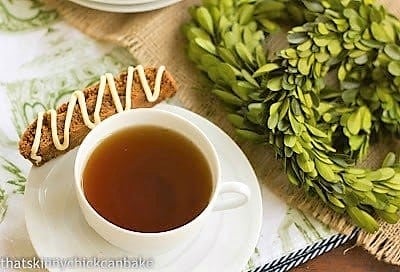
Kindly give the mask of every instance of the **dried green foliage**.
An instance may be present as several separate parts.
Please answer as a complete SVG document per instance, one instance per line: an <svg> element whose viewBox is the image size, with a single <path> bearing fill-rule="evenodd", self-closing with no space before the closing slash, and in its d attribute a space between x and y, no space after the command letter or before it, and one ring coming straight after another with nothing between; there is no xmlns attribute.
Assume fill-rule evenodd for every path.
<svg viewBox="0 0 400 272"><path fill-rule="evenodd" d="M237 129L238 134L247 139L270 143L283 162L290 182L313 195L317 196L334 210L340 213L347 213L357 225L371 232L378 229L377 216L391 223L397 222L400 203L400 165L392 153L388 154L381 168L376 170L358 168L354 166L355 161L367 153L372 134L384 130L398 135L400 131L400 96L398 91L400 86L400 22L372 0L240 0L204 0L202 6L191 8L192 21L185 26L184 30L189 42L188 55L198 68L206 73L214 85L213 92L228 105L230 111L228 118ZM287 33L289 47L277 53L273 60L267 59L265 37L281 28L278 23L286 22L297 25ZM336 74L340 87L325 86L325 80L328 73Z"/></svg>

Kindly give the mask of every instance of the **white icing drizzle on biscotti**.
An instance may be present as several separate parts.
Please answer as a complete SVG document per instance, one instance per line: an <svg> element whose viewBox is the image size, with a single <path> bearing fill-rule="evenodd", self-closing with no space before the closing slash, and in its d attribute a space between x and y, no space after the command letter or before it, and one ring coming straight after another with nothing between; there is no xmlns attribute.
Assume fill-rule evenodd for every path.
<svg viewBox="0 0 400 272"><path fill-rule="evenodd" d="M61 143L58 137L57 128L57 112L53 108L46 112L50 114L52 139L55 147L59 150L64 150L69 147L70 139L70 128L75 105L78 101L84 123L88 128L93 129L101 120L100 114L103 100L104 93L106 89L107 82L117 112L121 112L130 109L134 106L131 97L132 87L134 72L137 71L139 78L147 100L150 102L155 102L158 98L160 94L161 85L163 74L165 70L165 66L160 66L157 71L154 87L154 91L152 91L146 78L145 72L142 64L135 67L131 66L128 67L126 82L125 107L124 109L117 91L113 75L109 73L101 76L94 113L94 123L90 120L83 91L75 91L71 96L68 105L65 121L63 134L65 140ZM43 120L45 112L43 111L38 113L38 115L35 136L31 150L31 159L38 163L42 160L41 156L37 155L40 145L43 124Z"/></svg>

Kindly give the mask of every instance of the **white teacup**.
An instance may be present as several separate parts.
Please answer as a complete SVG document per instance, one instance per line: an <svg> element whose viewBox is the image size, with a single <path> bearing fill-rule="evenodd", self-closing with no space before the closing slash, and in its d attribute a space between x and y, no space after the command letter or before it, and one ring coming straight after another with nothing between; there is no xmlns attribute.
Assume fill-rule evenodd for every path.
<svg viewBox="0 0 400 272"><path fill-rule="evenodd" d="M156 255L167 251L194 238L213 211L227 210L238 207L246 203L250 196L250 190L245 184L238 182L228 182L222 180L220 162L213 144L201 130L189 121L175 114L163 110L152 108L144 108L131 110L117 114L103 121L88 134L80 146L75 162L74 170L75 188L80 207L87 222L97 233L110 243L131 253ZM87 162L93 151L102 141L113 133L126 128L145 125L151 125L169 129L179 133L192 141L202 152L209 164L211 171L213 188L208 205L200 214L187 224L168 231L150 233L146 233L128 230L115 225L104 218L92 207L86 198L83 190L82 177ZM236 193L230 197L222 199L221 194Z"/></svg>

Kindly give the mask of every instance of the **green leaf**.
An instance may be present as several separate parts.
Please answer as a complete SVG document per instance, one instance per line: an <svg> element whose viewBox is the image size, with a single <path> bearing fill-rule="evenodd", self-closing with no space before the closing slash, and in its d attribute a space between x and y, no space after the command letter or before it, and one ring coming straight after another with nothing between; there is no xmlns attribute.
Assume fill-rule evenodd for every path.
<svg viewBox="0 0 400 272"><path fill-rule="evenodd" d="M329 136L324 132L315 127L311 126L313 125L306 124L307 129L311 132L310 133L317 137L320 137L325 138Z"/></svg>
<svg viewBox="0 0 400 272"><path fill-rule="evenodd" d="M249 113L256 116L263 116L265 112L265 105L262 103L250 103L247 108L248 108Z"/></svg>
<svg viewBox="0 0 400 272"><path fill-rule="evenodd" d="M279 68L280 66L278 64L274 63L267 63L259 68L254 72L253 77L258 77L266 74Z"/></svg>
<svg viewBox="0 0 400 272"><path fill-rule="evenodd" d="M315 53L315 57L319 63L324 63L330 59L330 55L324 52L317 52L319 53Z"/></svg>
<svg viewBox="0 0 400 272"><path fill-rule="evenodd" d="M231 26L231 22L225 17L227 16L221 15L219 21L218 26L220 34L221 33L227 32L225 31Z"/></svg>
<svg viewBox="0 0 400 272"><path fill-rule="evenodd" d="M370 17L369 19L374 22L380 23L381 22L383 18L381 13L380 10L379 10L375 8L371 9L370 10Z"/></svg>
<svg viewBox="0 0 400 272"><path fill-rule="evenodd" d="M332 19L332 20L335 24L337 28L340 32L346 32L344 31L348 30L349 26L346 19Z"/></svg>
<svg viewBox="0 0 400 272"><path fill-rule="evenodd" d="M385 167L386 168L381 168L375 171L379 172L380 177L377 179L375 180L387 180L391 178L395 175L395 170L393 168Z"/></svg>
<svg viewBox="0 0 400 272"><path fill-rule="evenodd" d="M337 198L330 194L327 195L329 202L330 202L334 205L338 207L344 209L342 208L346 208L345 207L344 203Z"/></svg>
<svg viewBox="0 0 400 272"><path fill-rule="evenodd" d="M309 173L312 172L315 166L313 161L309 159L305 158L304 154L308 154L304 152L296 156L297 162L299 166L305 173Z"/></svg>
<svg viewBox="0 0 400 272"><path fill-rule="evenodd" d="M313 39L314 43L318 46L320 47L324 47L328 45L329 44L331 40L326 38L327 37L321 36L315 36Z"/></svg>
<svg viewBox="0 0 400 272"><path fill-rule="evenodd" d="M205 31L201 28L193 26L189 27L186 33L187 36L189 40L193 40L196 38L200 38L202 39L211 41L210 35Z"/></svg>
<svg viewBox="0 0 400 272"><path fill-rule="evenodd" d="M279 113L279 120L281 121L286 116L290 106L290 103L288 99L285 99L283 103L282 102L282 106Z"/></svg>
<svg viewBox="0 0 400 272"><path fill-rule="evenodd" d="M363 210L360 209L356 207L347 207L346 210L349 215L356 224L364 229L369 232L374 232L379 229L379 225L373 217L369 214Z"/></svg>
<svg viewBox="0 0 400 272"><path fill-rule="evenodd" d="M362 55L354 59L354 62L359 65L363 65L367 63L369 59L368 60L368 56L369 55L365 54L363 55Z"/></svg>
<svg viewBox="0 0 400 272"><path fill-rule="evenodd" d="M351 114L347 121L347 128L351 134L356 135L358 134L361 128L362 124L362 117L359 110Z"/></svg>
<svg viewBox="0 0 400 272"><path fill-rule="evenodd" d="M354 31L359 31L363 30L366 25L366 22L353 10L355 14L354 15L354 16L349 17L349 22L351 29L356 30Z"/></svg>
<svg viewBox="0 0 400 272"><path fill-rule="evenodd" d="M209 11L204 7L199 7L196 11L196 18L198 22L206 31L212 35L214 34L214 29L213 20L211 15Z"/></svg>
<svg viewBox="0 0 400 272"><path fill-rule="evenodd" d="M327 45L328 50L332 56L336 56L340 53L342 52L342 48L341 44L339 40L333 40Z"/></svg>
<svg viewBox="0 0 400 272"><path fill-rule="evenodd" d="M261 67L266 64L267 60L266 55L269 53L263 49L262 45L257 45L255 49L256 59L258 66Z"/></svg>
<svg viewBox="0 0 400 272"><path fill-rule="evenodd" d="M274 112L276 113L270 115L267 122L267 125L269 129L274 130L278 123L279 119L278 120L279 116L278 113Z"/></svg>
<svg viewBox="0 0 400 272"><path fill-rule="evenodd" d="M235 50L235 45L241 40L240 37L236 36L232 31L228 32L227 32L223 34L222 33L222 38L225 48L229 49L230 50Z"/></svg>
<svg viewBox="0 0 400 272"><path fill-rule="evenodd" d="M306 8L312 12L320 13L324 12L325 8L319 3L314 1L308 0L304 0L302 1Z"/></svg>
<svg viewBox="0 0 400 272"><path fill-rule="evenodd" d="M308 40L297 46L297 50L300 51L310 51L310 50L312 46L312 44L313 44L311 39L308 39Z"/></svg>
<svg viewBox="0 0 400 272"><path fill-rule="evenodd" d="M381 47L382 47L382 43L378 41L374 40L368 40L362 39L360 42L364 45L371 48L375 48L377 49Z"/></svg>
<svg viewBox="0 0 400 272"><path fill-rule="evenodd" d="M341 96L343 100L346 104L352 104L356 103L356 98L358 94L359 89L349 89L351 90L347 90L343 91Z"/></svg>
<svg viewBox="0 0 400 272"><path fill-rule="evenodd" d="M234 66L236 67L240 66L238 61L237 60L235 56L229 49L222 47L218 47L217 50L218 54L223 60L229 64Z"/></svg>
<svg viewBox="0 0 400 272"><path fill-rule="evenodd" d="M248 49L244 44L240 42L241 43L237 43L235 47L236 51L236 52L241 59L246 63L250 65L252 65L254 61L254 59L251 53Z"/></svg>
<svg viewBox="0 0 400 272"><path fill-rule="evenodd" d="M275 77L269 80L268 79L267 88L270 89L272 91L277 91L281 90L282 82L282 77L280 76L276 77Z"/></svg>
<svg viewBox="0 0 400 272"><path fill-rule="evenodd" d="M389 44L384 47L384 52L392 59L398 61L400 60L400 46L399 46L395 44Z"/></svg>
<svg viewBox="0 0 400 272"><path fill-rule="evenodd" d="M257 6L257 13L273 12L277 12L285 9L285 4L279 1L270 0L268 1L261 1Z"/></svg>
<svg viewBox="0 0 400 272"><path fill-rule="evenodd" d="M393 152L389 152L386 156L384 160L383 159L382 167L391 167L395 164L396 160L396 156Z"/></svg>
<svg viewBox="0 0 400 272"><path fill-rule="evenodd" d="M394 76L400 76L400 61L393 61L389 63L388 67L388 71Z"/></svg>
<svg viewBox="0 0 400 272"><path fill-rule="evenodd" d="M265 28L265 30L269 33L273 33L278 31L279 29L279 25L276 23L272 21L267 19L268 18L262 18L257 21Z"/></svg>
<svg viewBox="0 0 400 272"><path fill-rule="evenodd" d="M298 184L299 186L299 181L296 175L292 169L290 167L287 172L287 175L289 180L292 184L297 186Z"/></svg>
<svg viewBox="0 0 400 272"><path fill-rule="evenodd" d="M400 184L397 184L389 182L384 182L380 183L380 184L386 187L396 191L400 191Z"/></svg>
<svg viewBox="0 0 400 272"><path fill-rule="evenodd" d="M327 203L327 199L324 193L320 188L320 187L313 184L311 182L311 185L313 185L313 188L317 194L324 203Z"/></svg>
<svg viewBox="0 0 400 272"><path fill-rule="evenodd" d="M334 172L331 168L331 165L326 164L321 161L318 159L317 159L313 162L315 162L315 165L318 172L326 181L331 182L336 182L340 179L339 178Z"/></svg>
<svg viewBox="0 0 400 272"><path fill-rule="evenodd" d="M352 151L355 151L360 149L362 145L365 141L365 136L363 135L351 135L349 138L349 144Z"/></svg>
<svg viewBox="0 0 400 272"><path fill-rule="evenodd" d="M259 88L260 88L260 85L258 83L247 70L243 69L242 68L241 73L247 82L248 82L254 86L254 87Z"/></svg>
<svg viewBox="0 0 400 272"><path fill-rule="evenodd" d="M371 32L373 36L377 41L385 43L389 43L394 41L392 36L393 34L386 32L387 29L376 22L372 22L370 28Z"/></svg>
<svg viewBox="0 0 400 272"><path fill-rule="evenodd" d="M369 132L372 126L372 116L370 110L366 107L364 106L359 109L359 110L362 117L362 124L361 126L364 131Z"/></svg>
<svg viewBox="0 0 400 272"><path fill-rule="evenodd" d="M216 48L212 42L211 41L200 38L197 38L194 40L197 45L206 51L214 55L216 55Z"/></svg>
<svg viewBox="0 0 400 272"><path fill-rule="evenodd" d="M394 169L388 167L384 167L374 171L372 171L367 174L367 178L372 181L374 182L378 181L382 181L387 180L391 178L395 175L395 173Z"/></svg>
<svg viewBox="0 0 400 272"><path fill-rule="evenodd" d="M253 18L255 6L253 5L244 5L240 11L239 19L239 23L243 25L248 24Z"/></svg>
<svg viewBox="0 0 400 272"><path fill-rule="evenodd" d="M228 113L227 118L236 128L244 128L246 127L244 122L244 118L242 116L235 114L229 114Z"/></svg>
<svg viewBox="0 0 400 272"><path fill-rule="evenodd" d="M297 141L297 137L293 135L285 135L284 138L284 142L285 146L290 147L288 148L293 148Z"/></svg>
<svg viewBox="0 0 400 272"><path fill-rule="evenodd" d="M298 62L297 67L299 72L303 75L309 75L311 67L308 62L308 58L301 58Z"/></svg>
<svg viewBox="0 0 400 272"><path fill-rule="evenodd" d="M342 65L341 65L338 70L338 79L341 81L343 81L346 77L347 72L344 66Z"/></svg>
<svg viewBox="0 0 400 272"><path fill-rule="evenodd" d="M243 102L240 98L236 96L231 93L224 91L216 89L211 92L218 96L221 100L228 104L239 106L240 106L244 103Z"/></svg>
<svg viewBox="0 0 400 272"><path fill-rule="evenodd" d="M221 63L219 59L213 55L207 53L203 53L201 56L200 63L201 61L202 66L210 68L208 67L211 67L217 66Z"/></svg>
<svg viewBox="0 0 400 272"><path fill-rule="evenodd" d="M240 81L237 81L231 86L234 93L241 99L245 101L248 101L249 99L249 93L251 93L253 89L253 86L247 86L244 82Z"/></svg>
<svg viewBox="0 0 400 272"><path fill-rule="evenodd" d="M306 34L299 32L289 32L287 36L287 39L289 43L294 44L300 44L307 41L308 40L308 36Z"/></svg>
<svg viewBox="0 0 400 272"><path fill-rule="evenodd" d="M329 34L329 31L324 23L318 23L317 26L318 32L323 35L325 35Z"/></svg>
<svg viewBox="0 0 400 272"><path fill-rule="evenodd" d="M265 139L265 137L254 132L249 130L240 129L236 129L236 132L239 136L240 137L244 139L250 140L256 142L263 142Z"/></svg>
<svg viewBox="0 0 400 272"><path fill-rule="evenodd" d="M365 176L366 172L366 170L361 168L352 168L354 167L345 169L346 172L354 175L361 176Z"/></svg>
<svg viewBox="0 0 400 272"><path fill-rule="evenodd" d="M300 135L302 133L303 129L303 125L296 120L293 115L290 109L289 112L289 120L292 129L295 134L296 135Z"/></svg>
<svg viewBox="0 0 400 272"><path fill-rule="evenodd" d="M274 114L278 112L278 110L282 104L283 103L279 101L274 103L270 106L269 114L270 112L270 115Z"/></svg>

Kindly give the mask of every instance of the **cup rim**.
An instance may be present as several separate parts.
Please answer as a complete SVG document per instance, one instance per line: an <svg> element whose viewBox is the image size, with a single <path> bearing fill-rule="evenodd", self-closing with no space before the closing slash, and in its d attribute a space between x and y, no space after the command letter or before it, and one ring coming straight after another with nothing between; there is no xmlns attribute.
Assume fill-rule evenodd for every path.
<svg viewBox="0 0 400 272"><path fill-rule="evenodd" d="M74 186L79 198L80 198L81 202L89 212L108 227L125 234L134 235L145 237L155 237L168 235L183 231L200 221L213 207L217 197L221 179L220 172L221 174L221 168L219 159L215 148L211 141L201 129L191 122L175 113L173 113L163 109L151 108L136 108L117 113L104 120L94 127L85 137L78 149L74 164ZM178 227L169 230L157 232L143 232L126 229L119 226L109 221L94 209L87 199L84 193L81 176L78 176L77 169L79 167L77 163L79 157L90 157L91 152L97 147L98 143L94 144L90 153L86 155L82 153L81 147L89 144L86 139L92 134L103 127L108 125L116 119L122 118L129 115L145 112L151 112L149 111L161 114L168 115L173 118L179 119L198 133L205 140L211 151L212 157L214 157L215 164L214 168L216 181L207 206L194 218L190 221ZM99 140L107 138L109 136L97 139ZM113 132L118 131L119 129L110 131ZM85 164L81 168L83 171Z"/></svg>

